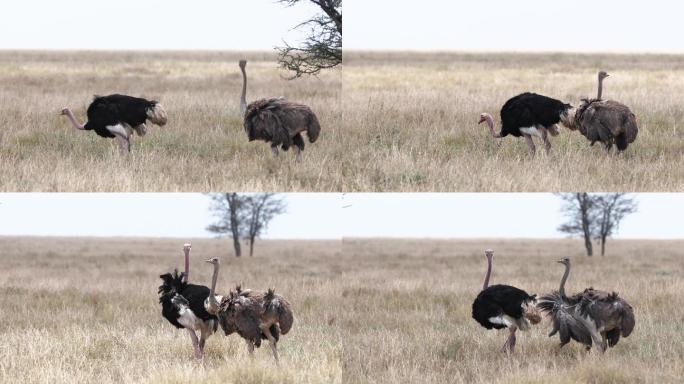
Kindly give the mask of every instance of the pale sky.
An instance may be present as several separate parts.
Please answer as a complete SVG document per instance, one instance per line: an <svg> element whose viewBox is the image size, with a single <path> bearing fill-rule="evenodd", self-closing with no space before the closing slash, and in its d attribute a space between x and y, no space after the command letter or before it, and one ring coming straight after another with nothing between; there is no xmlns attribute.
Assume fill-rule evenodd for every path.
<svg viewBox="0 0 684 384"><path fill-rule="evenodd" d="M291 29L316 13L318 9L306 2L289 8L272 0L113 0L108 1L68 0L9 0L2 2L0 9L0 49L134 49L175 50L198 49L227 50L270 50L275 46L282 45L283 38L291 43L299 40L303 34Z"/></svg>
<svg viewBox="0 0 684 384"><path fill-rule="evenodd" d="M342 237L487 238L558 238L566 236L555 230L562 221L559 198L551 194L459 194L384 194L380 193L362 194L307 194L283 194L288 204L288 212L274 220L264 238L309 239L338 239ZM0 235L77 236L129 236L186 238L213 237L203 229L213 221L209 208L209 198L202 194L61 194L54 193L44 194L20 193L16 194L0 194ZM681 219L684 215L684 194L634 194L639 203L639 211L625 219L620 229L619 238L684 238Z"/></svg>
<svg viewBox="0 0 684 384"><path fill-rule="evenodd" d="M684 24L681 19L684 14L684 2L669 0L639 0L607 1L585 0L563 1L535 0L482 0L472 1L432 0L410 1L382 0L347 0L344 5L346 14L344 44L345 49L390 50L526 51L649 52L684 52Z"/></svg>

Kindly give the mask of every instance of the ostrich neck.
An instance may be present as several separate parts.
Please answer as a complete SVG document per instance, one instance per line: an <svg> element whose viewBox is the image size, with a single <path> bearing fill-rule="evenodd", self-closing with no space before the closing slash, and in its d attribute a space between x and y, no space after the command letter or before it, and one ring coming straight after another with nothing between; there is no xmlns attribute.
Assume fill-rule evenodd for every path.
<svg viewBox="0 0 684 384"><path fill-rule="evenodd" d="M243 78L243 84L241 93L240 104L240 111L243 116L246 110L246 96L247 80L246 71L244 67L241 67L241 70Z"/></svg>
<svg viewBox="0 0 684 384"><path fill-rule="evenodd" d="M562 298L566 298L567 297L565 293L565 284L570 272L570 266L568 263L565 267L565 271L560 283L559 292Z"/></svg>
<svg viewBox="0 0 684 384"><path fill-rule="evenodd" d="M491 116L487 116L486 118L486 122L488 126L491 133L492 137L496 138L500 138L501 136L499 132L498 134L495 130L495 124L492 117Z"/></svg>
<svg viewBox="0 0 684 384"><path fill-rule="evenodd" d="M187 283L189 280L189 251L186 250L185 253L184 264L185 262L184 268L185 266L185 282Z"/></svg>
<svg viewBox="0 0 684 384"><path fill-rule="evenodd" d="M484 281L483 286L483 290L488 288L491 274L492 268L492 261L489 257L488 260L488 265L487 270Z"/></svg>
<svg viewBox="0 0 684 384"><path fill-rule="evenodd" d="M71 122L74 126L76 128L80 130L83 130L84 128L84 124L79 123L76 119L71 110L67 110L66 115L67 117Z"/></svg>
<svg viewBox="0 0 684 384"><path fill-rule="evenodd" d="M218 303L215 296L215 287L217 283L218 276L219 270L219 266L218 264L214 264L214 269L212 278L212 282L209 296L209 300L211 304L214 308L218 307Z"/></svg>
<svg viewBox="0 0 684 384"><path fill-rule="evenodd" d="M601 99L602 98L603 80L602 78L599 78L598 86L598 90L597 99Z"/></svg>

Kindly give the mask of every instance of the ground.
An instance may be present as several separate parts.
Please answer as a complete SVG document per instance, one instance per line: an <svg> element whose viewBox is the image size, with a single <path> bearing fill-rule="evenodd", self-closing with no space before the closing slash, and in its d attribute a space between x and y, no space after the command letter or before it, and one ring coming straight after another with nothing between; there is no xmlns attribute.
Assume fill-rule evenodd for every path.
<svg viewBox="0 0 684 384"><path fill-rule="evenodd" d="M684 189L684 131L680 128L684 115L684 61L682 56L670 55L504 54L412 53L407 52L377 53L346 51L343 78L343 121L345 146L354 150L343 160L344 190L385 191L586 191L679 191ZM499 109L509 98L526 91L536 92L576 105L585 97L596 97L598 70L605 70L612 75L604 83L604 98L620 101L630 107L636 115L640 129L638 138L623 155L606 157L600 145L591 146L582 135L562 127L560 136L551 138L553 149L551 156L545 156L540 140L536 138L537 156L530 160L524 138L505 137L497 147L485 124L477 125L480 113L490 112L500 128Z"/></svg>
<svg viewBox="0 0 684 384"><path fill-rule="evenodd" d="M222 257L219 291L241 281L246 287L262 288L273 287L291 301L295 312L294 328L280 342L281 368L276 368L267 346L259 350L251 361L240 337L217 334L208 339L204 363L194 361L189 337L163 320L157 298L158 275L182 264L182 244L189 239L148 239L42 238L0 237L4 272L0 278L0 381L36 383L121 382L162 383L400 383L676 383L684 376L684 356L683 241L610 241L606 256L585 257L580 240L414 240L264 241L257 243L256 257L233 258L228 240L193 240L191 280L209 284L212 269L201 260L214 256ZM479 294L486 267L483 249L495 249L492 283L507 283L538 294L556 289L564 268L554 261L568 255L574 264L566 289L572 293L589 286L616 291L634 307L637 325L632 335L602 356L586 351L574 342L558 350L558 338L546 337L551 328L547 320L519 335L516 354L510 358L500 352L507 332L485 330L470 317L472 300Z"/></svg>
<svg viewBox="0 0 684 384"><path fill-rule="evenodd" d="M0 156L0 191L214 191L218 190L267 191L335 190L340 184L340 171L337 161L345 152L338 144L339 136L341 75L339 70L328 71L320 76L287 81L287 73L279 69L274 53L202 52L58 52L0 51ZM239 99L242 79L237 62L242 58L248 59L248 101L265 97L284 96L291 100L310 105L319 118L322 128L318 141L311 145L307 139L302 163L296 164L292 150L273 158L269 145L262 142L248 142L239 112ZM121 157L115 140L99 138L94 132L76 131L59 112L65 106L71 107L78 119L84 122L86 109L95 94L121 93L159 100L168 112L169 123L163 128L148 125L149 133L144 137L133 136L131 156Z"/></svg>

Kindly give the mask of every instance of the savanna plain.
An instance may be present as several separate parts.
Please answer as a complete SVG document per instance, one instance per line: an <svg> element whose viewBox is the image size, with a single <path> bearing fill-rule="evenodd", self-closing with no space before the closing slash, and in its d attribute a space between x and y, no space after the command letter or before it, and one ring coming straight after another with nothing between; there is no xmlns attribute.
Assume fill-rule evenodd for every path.
<svg viewBox="0 0 684 384"><path fill-rule="evenodd" d="M230 241L204 240L193 241L190 270L190 281L209 286L212 266L202 261L217 255L222 261L217 293L225 292L239 282L252 289L273 288L288 299L294 307L295 320L292 330L278 342L281 364L276 366L267 343L256 351L253 359L249 357L245 344L236 333L226 338L220 330L207 340L204 361L194 360L190 339L186 331L176 329L162 317L157 294L161 274L183 266L182 245L188 239L60 238L34 238L0 237L0 245L5 250L0 257L5 271L0 279L0 383L342 383L343 331L338 325L344 283L340 272L344 266L338 257L341 251L339 241L265 241L257 243L254 257L232 257Z"/></svg>
<svg viewBox="0 0 684 384"><path fill-rule="evenodd" d="M288 73L278 68L276 55L271 53L207 52L62 52L2 51L0 55L0 146L0 191L203 191L226 190L255 191L337 191L343 183L338 160L346 151L340 144L340 110L341 70L331 70L314 77L287 80ZM296 163L293 151L281 152L279 158L273 158L268 143L247 141L239 111L239 99L242 82L237 60L248 59L248 102L260 98L281 96L310 106L317 115L323 129L317 143L307 144L301 163ZM85 110L95 95L107 95L121 93L160 101L168 113L168 124L162 128L150 124L146 137L132 137L132 154L121 157L115 140L99 138L94 132L76 131L59 112L64 107L71 107L79 121L86 121Z"/></svg>
<svg viewBox="0 0 684 384"><path fill-rule="evenodd" d="M684 286L683 241L609 240L606 256L585 257L580 240L364 240L344 239L343 258L348 260L342 291L344 309L338 317L344 343L344 381L350 383L679 383L684 374L684 302L681 296ZM510 357L500 351L508 332L483 329L471 316L471 304L481 289L486 267L485 248L495 249L492 284L510 284L532 293L543 294L557 289L564 269L556 260L569 256L574 264L565 290L572 294L589 287L617 292L633 306L636 318L635 331L601 356L573 342L560 349L558 336L546 337L552 328L548 319L519 334L515 354Z"/></svg>
<svg viewBox="0 0 684 384"><path fill-rule="evenodd" d="M681 55L594 54L490 54L345 51L343 79L343 139L350 152L343 160L344 190L385 191L566 191L575 190L658 191L681 191L684 187L684 131L680 128L684 117L684 61ZM537 156L530 159L524 139L507 136L497 146L484 124L478 126L479 114L486 111L494 116L499 130L499 110L509 98L527 91L539 93L577 106L582 98L596 97L598 70L605 70L612 76L604 82L604 98L623 102L635 113L639 127L638 139L621 155L606 156L600 144L592 147L581 134L562 127L559 137L551 137L552 153L546 157L540 140L536 138Z"/></svg>

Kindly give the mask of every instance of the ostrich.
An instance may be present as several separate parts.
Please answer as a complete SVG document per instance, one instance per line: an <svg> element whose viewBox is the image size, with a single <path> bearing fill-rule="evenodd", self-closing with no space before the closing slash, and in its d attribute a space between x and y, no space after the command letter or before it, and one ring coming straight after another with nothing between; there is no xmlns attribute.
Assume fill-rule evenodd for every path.
<svg viewBox="0 0 684 384"><path fill-rule="evenodd" d="M530 323L535 324L539 323L541 317L535 305L536 295L531 295L520 289L507 285L495 285L489 286L489 280L491 275L493 254L493 250L485 250L488 266L482 290L472 304L472 317L486 329L499 329L508 328L509 335L501 351L513 353L516 342L515 332L519 329L523 331L530 329Z"/></svg>
<svg viewBox="0 0 684 384"><path fill-rule="evenodd" d="M246 341L249 353L252 356L255 347L260 347L262 339L268 339L275 361L279 361L277 346L280 336L288 333L292 326L294 320L291 306L287 300L270 289L264 293L255 292L251 290L243 290L239 285L219 302L214 294L220 263L218 258L213 258L206 261L214 266L211 289L206 306L208 312L217 314L221 327L226 335L236 332Z"/></svg>
<svg viewBox="0 0 684 384"><path fill-rule="evenodd" d="M98 136L109 138L117 138L121 151L125 153L130 153L130 138L134 130L140 136L144 136L147 131L145 123L148 119L153 125L164 126L167 121L167 115L162 105L156 101L124 95L114 94L107 96L95 96L93 101L89 106L87 110L88 121L84 124L79 123L69 108L63 108L60 114L66 116L78 130L94 130Z"/></svg>
<svg viewBox="0 0 684 384"><path fill-rule="evenodd" d="M163 281L158 290L159 296L159 301L162 306L162 315L173 325L177 328L184 328L188 330L192 343L196 359L203 359L204 348L206 339L216 331L218 326L218 321L217 317L207 312L204 307L204 302L210 291L208 287L188 283L189 261L191 244L184 244L185 260L185 272L179 275L177 269L172 273L167 273L159 276ZM197 338L196 331L200 331L200 339Z"/></svg>
<svg viewBox="0 0 684 384"><path fill-rule="evenodd" d="M600 70L598 78L598 86L597 99L582 99L582 104L562 117L563 124L572 130L577 130L590 141L592 145L599 141L603 143L607 154L612 148L614 144L619 152L623 152L629 144L634 142L638 134L638 127L635 114L625 105L614 100L602 100L603 80L610 76L605 72Z"/></svg>
<svg viewBox="0 0 684 384"><path fill-rule="evenodd" d="M560 331L561 347L569 342L571 338L583 344L589 349L594 343L599 352L603 353L609 347L614 347L621 337L628 337L634 329L635 321L633 310L631 306L614 292L610 293L589 288L570 297L566 296L564 287L570 271L570 261L567 257L558 261L565 266L565 271L558 291L541 297L538 305L540 309L553 317L554 328L549 336L553 336L556 332Z"/></svg>
<svg viewBox="0 0 684 384"><path fill-rule="evenodd" d="M244 125L249 141L259 140L270 142L273 155L278 156L278 146L287 151L291 145L295 145L296 161L301 161L301 151L306 147L301 132L306 132L310 143L314 143L318 138L320 131L320 124L315 114L308 106L288 101L282 97L256 100L247 105L246 100L247 79L246 70L247 60L240 60L239 64L243 78L243 83L240 101L240 112L244 119Z"/></svg>
<svg viewBox="0 0 684 384"><path fill-rule="evenodd" d="M531 136L537 136L543 140L546 153L550 153L551 147L548 135L555 136L559 134L558 124L561 120L562 115L573 107L555 99L533 93L527 92L511 98L505 103L500 112L502 127L500 133L496 133L494 119L489 113L481 113L478 125L484 122L488 124L491 134L495 139L504 137L510 134L516 137L523 136L526 140L530 155L534 156L536 149Z"/></svg>

